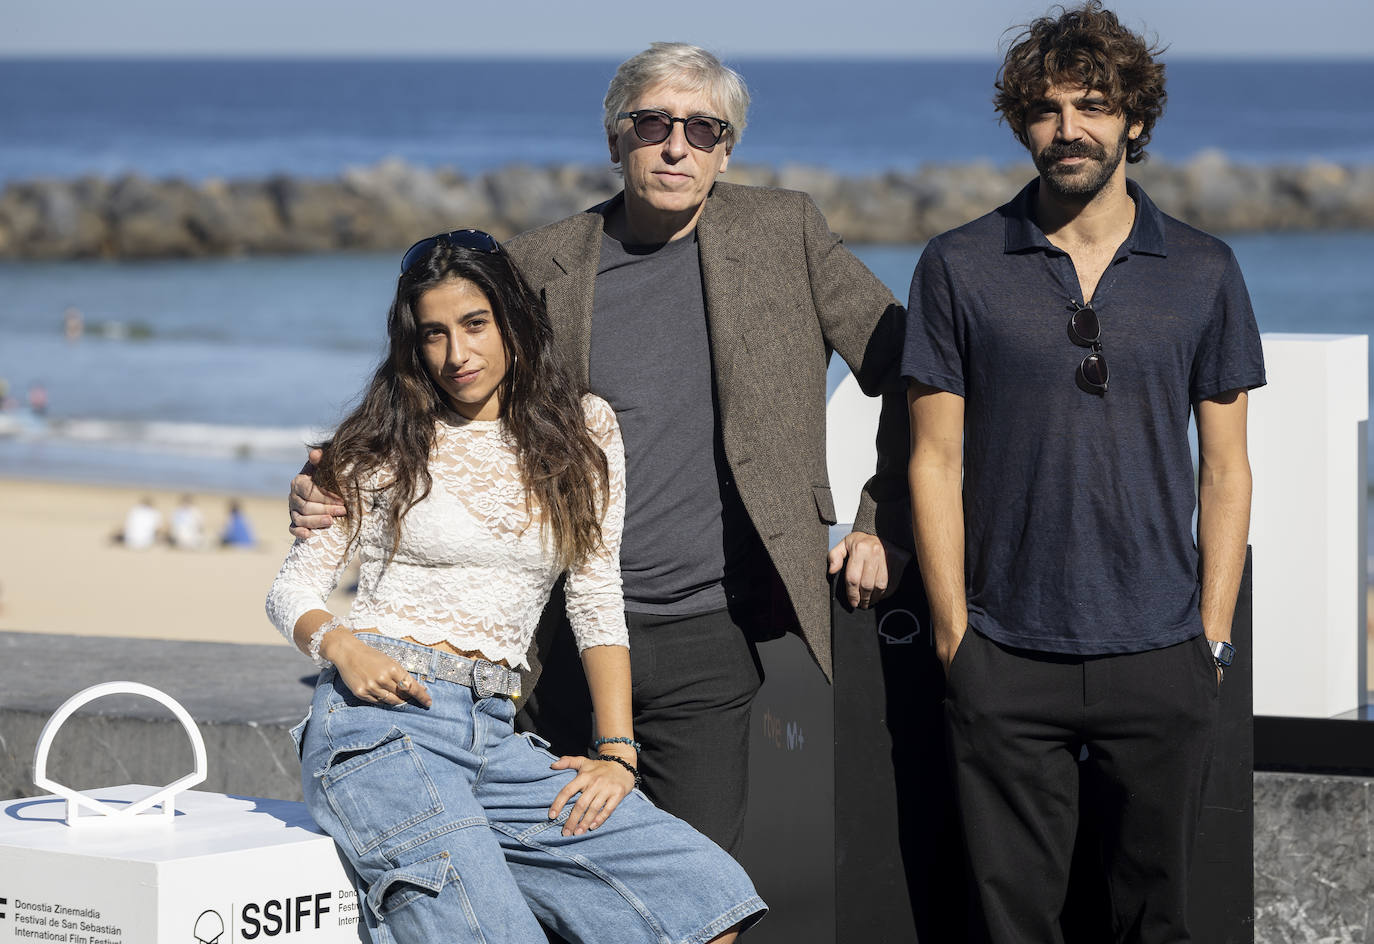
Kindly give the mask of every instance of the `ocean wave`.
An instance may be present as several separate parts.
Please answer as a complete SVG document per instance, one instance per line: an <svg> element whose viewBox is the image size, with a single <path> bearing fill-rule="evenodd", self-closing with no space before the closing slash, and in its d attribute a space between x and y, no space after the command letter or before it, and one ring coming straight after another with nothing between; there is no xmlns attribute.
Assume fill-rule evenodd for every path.
<svg viewBox="0 0 1374 944"><path fill-rule="evenodd" d="M96 321L85 324L83 330L85 335L98 337L114 341L123 341L130 340L137 341L148 340L154 337L155 331L151 325L143 321L135 321L129 322L114 320Z"/></svg>
<svg viewBox="0 0 1374 944"><path fill-rule="evenodd" d="M0 414L0 437L29 441L115 447L132 451L215 458L242 459L299 460L303 458L306 444L327 438L328 430L309 427L270 427L143 420L116 420L93 418L67 418L45 419L28 414Z"/></svg>

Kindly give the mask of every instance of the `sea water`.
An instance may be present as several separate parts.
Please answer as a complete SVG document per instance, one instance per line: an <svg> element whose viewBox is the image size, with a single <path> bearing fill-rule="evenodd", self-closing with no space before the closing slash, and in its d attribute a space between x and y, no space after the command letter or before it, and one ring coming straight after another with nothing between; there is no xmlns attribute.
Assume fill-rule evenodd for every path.
<svg viewBox="0 0 1374 944"><path fill-rule="evenodd" d="M154 262L0 263L0 376L17 408L0 414L0 475L278 493L303 456L303 443L324 437L360 389L382 349L384 312L397 274L395 254L342 255ZM511 163L605 162L600 104L614 61L0 60L1 184L29 178L136 173L151 177L257 177L277 173L324 177L394 155L423 166L451 165L472 173ZM1024 161L1024 154L990 108L995 61L768 61L737 63L754 93L750 122L735 159L765 164L807 163L850 175L931 162ZM1150 148L1155 157L1178 162L1210 148L1252 162L1374 162L1374 62L1185 61L1169 62L1169 105ZM1374 233L1229 234L1247 277L1261 330L1369 333L1374 323ZM855 246L860 257L903 299L920 246ZM63 337L63 311L78 308L87 329L78 341ZM41 418L22 409L30 390L42 389L49 405Z"/></svg>
<svg viewBox="0 0 1374 944"><path fill-rule="evenodd" d="M334 176L343 168L395 156L422 166L448 165L472 173L515 162L599 164L607 160L601 108L615 60L0 60L0 114L5 117L0 180L135 172L150 177ZM800 162L851 174L981 159L1003 164L1023 159L1023 152L993 111L991 101L997 62L990 60L770 60L733 62L748 82L754 100L736 160L776 166ZM1374 163L1374 61L1169 60L1167 109L1149 148L1159 158L1176 162L1213 148L1241 161L1271 163L1321 159L1342 163Z"/></svg>
<svg viewBox="0 0 1374 944"><path fill-rule="evenodd" d="M397 271L394 254L365 254L136 263L82 262L0 264L0 371L17 408L0 421L0 475L102 481L114 480L276 492L303 457L303 443L323 438L359 393L383 351L385 314ZM1229 239L1243 265L1262 332L1369 333L1374 321L1374 234L1368 233L1242 234ZM921 246L855 246L858 256L903 299ZM23 414L23 400L34 385L43 387L49 405L42 420ZM77 341L64 337L62 312L71 306L81 311L86 331ZM837 358L831 369L832 388L845 368Z"/></svg>

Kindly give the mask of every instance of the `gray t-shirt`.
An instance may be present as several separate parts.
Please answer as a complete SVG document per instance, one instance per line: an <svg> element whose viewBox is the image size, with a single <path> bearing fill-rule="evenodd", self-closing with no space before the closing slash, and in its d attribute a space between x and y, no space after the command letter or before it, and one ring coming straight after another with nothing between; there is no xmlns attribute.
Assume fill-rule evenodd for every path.
<svg viewBox="0 0 1374 944"><path fill-rule="evenodd" d="M589 370L590 390L612 404L620 424L626 452L626 519L621 555L626 610L637 612L682 615L707 612L727 606L726 586L739 580L755 538L726 463L717 420L710 349L696 233L659 246L626 246L604 234L596 281Z"/></svg>

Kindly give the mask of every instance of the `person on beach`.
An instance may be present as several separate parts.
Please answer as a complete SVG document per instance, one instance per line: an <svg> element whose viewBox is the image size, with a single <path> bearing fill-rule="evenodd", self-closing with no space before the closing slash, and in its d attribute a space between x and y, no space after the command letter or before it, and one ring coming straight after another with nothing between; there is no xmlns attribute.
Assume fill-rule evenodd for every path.
<svg viewBox="0 0 1374 944"><path fill-rule="evenodd" d="M84 333L84 317L80 309L74 306L68 306L63 312L63 331L65 339L69 342L75 342L80 340Z"/></svg>
<svg viewBox="0 0 1374 944"><path fill-rule="evenodd" d="M204 519L191 494L184 494L176 508L170 513L166 537L169 545L176 549L193 551L202 549L205 539Z"/></svg>
<svg viewBox="0 0 1374 944"><path fill-rule="evenodd" d="M1031 22L1008 49L997 83L996 106L1040 172L1010 203L928 243L913 276L902 374L908 378L912 447L909 474L919 563L930 601L937 653L947 669L946 717L965 838L983 922L991 942L1056 942L1079 817L1092 817L1110 897L1112 941L1187 942L1189 864L1214 740L1223 670L1235 655L1229 635L1246 553L1251 481L1246 444L1247 391L1266 382L1259 336L1237 259L1224 243L1161 213L1124 171L1142 158L1165 101L1164 67L1147 43L1095 0ZM1189 415L1197 420L1197 481L1189 447Z"/></svg>
<svg viewBox="0 0 1374 944"><path fill-rule="evenodd" d="M389 349L358 406L339 426L316 472L321 485L344 498L342 526L295 541L267 599L267 613L288 638L323 665L309 715L298 729L305 803L357 872L367 927L377 942L544 941L540 921L571 942L731 941L766 910L743 871L722 849L636 791L638 749L630 708L630 667L618 562L624 513L624 460L618 424L606 401L584 394L555 355L547 313L503 249L486 233L468 230L423 239L406 253L388 319ZM596 712L598 756L553 756L536 737L517 735L512 724L530 642L552 585L566 573L566 606ZM349 617L335 616L324 604L352 554L361 557L360 585Z"/></svg>
<svg viewBox="0 0 1374 944"><path fill-rule="evenodd" d="M577 381L611 403L624 431L627 459L627 516L622 564L634 679L634 723L647 748L642 764L645 792L731 851L739 847L748 795L749 712L762 675L754 642L796 630L827 677L831 672L828 531L836 517L825 465L826 370L832 350L847 360L868 395L884 393L877 474L865 487L851 534L829 552L829 573L843 570L848 603L869 607L895 585L901 545L911 543L902 459L909 445L898 368L904 311L886 287L841 244L809 196L798 192L733 185L719 180L746 128L749 94L741 77L704 49L686 44L657 43L620 65L604 98L604 128L611 161L623 170L624 190L600 206L513 239L507 248L548 308L557 343ZM588 742L588 712L568 712L565 706L586 698L567 638L548 621L530 661L545 677L526 709L526 719L564 753L580 753ZM290 494L295 533L328 525L341 508L300 475Z"/></svg>
<svg viewBox="0 0 1374 944"><path fill-rule="evenodd" d="M45 386L40 382L32 382L29 387L27 393L27 399L29 410L33 416L40 419L46 416L49 404L49 397Z"/></svg>
<svg viewBox="0 0 1374 944"><path fill-rule="evenodd" d="M156 507L151 497L145 495L127 513L121 530L110 536L113 542L135 550L147 550L156 544L162 532L163 522L163 515Z"/></svg>
<svg viewBox="0 0 1374 944"><path fill-rule="evenodd" d="M256 538L250 522L243 510L240 502L236 500L231 500L228 507L228 515L220 535L220 547L229 548L250 549L256 546Z"/></svg>

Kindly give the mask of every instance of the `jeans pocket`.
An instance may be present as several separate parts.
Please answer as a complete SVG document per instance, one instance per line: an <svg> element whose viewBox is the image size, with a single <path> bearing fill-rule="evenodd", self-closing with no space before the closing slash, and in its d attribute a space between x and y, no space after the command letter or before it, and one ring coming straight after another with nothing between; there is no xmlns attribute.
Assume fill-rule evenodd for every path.
<svg viewBox="0 0 1374 944"><path fill-rule="evenodd" d="M518 736L525 740L530 749L548 757L551 760L559 760L558 756L551 751L551 743L534 732L521 732Z"/></svg>
<svg viewBox="0 0 1374 944"><path fill-rule="evenodd" d="M452 876L449 852L442 852L419 861L383 873L370 887L367 893L367 902L376 916L383 917L389 915L422 896L439 894Z"/></svg>
<svg viewBox="0 0 1374 944"><path fill-rule="evenodd" d="M293 727L289 729L289 734L294 744L298 760L301 759L303 751L303 737L313 711L313 706L312 709L308 709L305 717Z"/></svg>
<svg viewBox="0 0 1374 944"><path fill-rule="evenodd" d="M436 788L410 738L394 726L380 739L341 748L337 746L320 779L322 789L331 808L344 828L358 855L364 855L392 837L442 812L444 808Z"/></svg>

